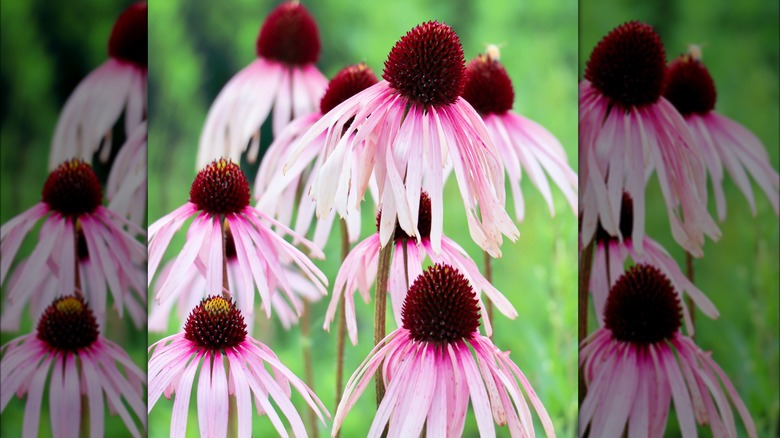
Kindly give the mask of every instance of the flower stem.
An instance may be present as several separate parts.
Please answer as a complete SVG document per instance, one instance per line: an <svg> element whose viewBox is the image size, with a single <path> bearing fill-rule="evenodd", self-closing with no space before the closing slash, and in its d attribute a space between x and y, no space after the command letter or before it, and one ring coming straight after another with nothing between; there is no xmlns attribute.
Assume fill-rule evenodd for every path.
<svg viewBox="0 0 780 438"><path fill-rule="evenodd" d="M345 303L346 298L342 296L339 303L339 308L337 340L336 399L336 408L340 404L342 396L343 382L344 356L345 354L345 341L347 333L346 326ZM346 221L342 219L341 224L341 258L342 262L345 260L350 250L350 246L347 226ZM336 437L340 436L340 431L336 433Z"/></svg>
<svg viewBox="0 0 780 438"><path fill-rule="evenodd" d="M485 275L487 281L492 284L493 279L492 272L492 257L485 251L483 251L483 260ZM487 318L490 324L492 328L493 316L493 304L489 297L485 296L485 303ZM493 333L489 337L492 342L493 338Z"/></svg>
<svg viewBox="0 0 780 438"><path fill-rule="evenodd" d="M393 237L389 242L381 248L379 254L375 296L374 335L374 344L377 345L383 340L386 334L386 298L390 265L392 255L393 243ZM375 373L377 407L379 407L384 396L385 388L383 380L381 366Z"/></svg>
<svg viewBox="0 0 780 438"><path fill-rule="evenodd" d="M685 253L686 261L686 276L691 283L694 284L694 266L693 257L690 252L686 251ZM690 314L692 328L695 329L695 305L691 297L688 294L685 299L688 310ZM695 340L695 333L689 337Z"/></svg>
<svg viewBox="0 0 780 438"><path fill-rule="evenodd" d="M222 239L222 293L224 298L229 300L231 296L229 285L227 269L227 233L229 226L227 219L224 219L221 229Z"/></svg>
<svg viewBox="0 0 780 438"><path fill-rule="evenodd" d="M310 302L304 298L303 303L303 310L301 318L301 330L303 345L303 356L304 362L306 383L313 392L314 390L314 375L311 350L310 325L311 313ZM308 417L309 427L312 437L317 438L318 434L318 428L316 415L314 410L308 409Z"/></svg>
<svg viewBox="0 0 780 438"><path fill-rule="evenodd" d="M578 275L578 350L587 335L588 301L589 297L588 292L592 266L593 244L592 240L583 250L580 255ZM579 405L581 405L586 391L583 372L581 366L578 371L578 391Z"/></svg>

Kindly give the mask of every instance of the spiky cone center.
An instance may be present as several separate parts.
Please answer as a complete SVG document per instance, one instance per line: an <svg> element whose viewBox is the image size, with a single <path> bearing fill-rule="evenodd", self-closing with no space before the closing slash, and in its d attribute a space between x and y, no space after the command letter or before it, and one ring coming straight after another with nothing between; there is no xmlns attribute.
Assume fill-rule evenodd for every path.
<svg viewBox="0 0 780 438"><path fill-rule="evenodd" d="M99 335L98 325L92 311L81 296L64 296L54 300L43 312L38 322L37 329L37 337L53 349L69 352L74 352L92 345L97 339Z"/></svg>
<svg viewBox="0 0 780 438"><path fill-rule="evenodd" d="M701 62L689 54L685 54L672 61L667 70L664 92L664 97L671 102L681 115L686 116L693 114L705 115L714 109L717 97L715 85L713 80L707 69Z"/></svg>
<svg viewBox="0 0 780 438"><path fill-rule="evenodd" d="M184 327L185 338L201 347L215 351L236 346L245 340L247 333L243 316L231 299L226 299L220 296L209 296L201 301L190 313Z"/></svg>
<svg viewBox="0 0 780 438"><path fill-rule="evenodd" d="M102 188L96 174L91 166L82 160L72 159L61 164L50 173L45 182L42 193L42 200L53 210L65 216L73 218L94 212L102 203Z"/></svg>
<svg viewBox="0 0 780 438"><path fill-rule="evenodd" d="M431 202L430 198L426 192L421 192L418 214L418 226L419 236L422 240L430 238L431 224ZM394 242L400 242L404 240L415 239L406 233L397 221L396 222L394 234ZM377 232L379 232L381 223L382 212L380 208L377 214L376 219L376 224Z"/></svg>
<svg viewBox="0 0 780 438"><path fill-rule="evenodd" d="M471 339L478 329L480 314L476 294L465 277L456 269L450 266L435 264L419 275L409 289L402 308L402 323L415 341L442 344L453 343L462 339Z"/></svg>
<svg viewBox="0 0 780 438"><path fill-rule="evenodd" d="M196 205L199 209L215 215L238 213L250 204L250 189L245 175L238 165L228 160L220 159L214 161L198 173L190 188L190 202Z"/></svg>
<svg viewBox="0 0 780 438"><path fill-rule="evenodd" d="M630 239L633 231L633 201L629 194L625 192L623 192L621 203L619 228L623 239ZM596 241L600 243L606 243L612 240L617 240L619 236L611 236L603 227L599 221L596 231Z"/></svg>
<svg viewBox="0 0 780 438"><path fill-rule="evenodd" d="M415 27L399 40L391 50L384 64L383 78L388 81L389 85L400 93L410 101L421 105L442 106L454 104L462 92L465 73L465 61L462 47L459 38L450 26L434 21L429 21Z"/></svg>
<svg viewBox="0 0 780 438"><path fill-rule="evenodd" d="M632 21L619 26L608 33L594 48L586 65L585 78L597 89L614 103L626 108L645 106L657 102L662 92L666 62L665 51L659 36L651 26L637 21Z"/></svg>
<svg viewBox="0 0 780 438"><path fill-rule="evenodd" d="M326 91L320 102L320 113L325 114L346 100L377 83L378 79L373 71L363 63L351 65L339 71L330 81Z"/></svg>
<svg viewBox="0 0 780 438"><path fill-rule="evenodd" d="M297 66L316 63L319 58L321 46L317 24L313 17L305 7L297 2L287 2L278 6L268 15L261 28L256 43L256 52L257 56Z"/></svg>
<svg viewBox="0 0 780 438"><path fill-rule="evenodd" d="M645 264L638 264L626 271L617 281L610 291L604 311L605 327L610 330L614 339L639 345L649 345L669 339L679 330L681 324L682 310L678 297L669 279L656 267Z"/></svg>
<svg viewBox="0 0 780 438"><path fill-rule="evenodd" d="M482 115L493 114L503 114L512 109L514 98L514 92L511 80L502 64L488 54L481 54L466 66L466 77L462 97Z"/></svg>
<svg viewBox="0 0 780 438"><path fill-rule="evenodd" d="M129 62L143 68L147 68L148 62L148 6L146 2L139 2L128 7L119 17L115 23L110 36L108 46L108 52L110 57Z"/></svg>

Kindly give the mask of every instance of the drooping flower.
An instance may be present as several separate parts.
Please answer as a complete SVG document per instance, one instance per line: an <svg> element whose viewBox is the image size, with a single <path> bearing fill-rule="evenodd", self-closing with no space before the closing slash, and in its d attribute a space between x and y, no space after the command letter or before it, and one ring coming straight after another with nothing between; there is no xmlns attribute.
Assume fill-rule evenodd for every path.
<svg viewBox="0 0 780 438"><path fill-rule="evenodd" d="M432 203L431 243L436 252L440 251L442 238L444 166L453 166L466 211L470 232L474 241L493 256L498 256L503 234L514 240L519 234L505 210L504 174L500 158L489 137L483 121L470 105L460 97L465 73L463 51L459 40L452 27L433 21L416 26L396 43L385 62L383 80L337 105L311 127L297 143L283 170L291 168L303 153L324 134L326 155L319 174L311 189L318 217L324 217L333 207L343 216L362 199L371 177L375 176L378 187L378 202L384 212L380 230L380 242L385 245L391 240L396 222L410 236L418 236L419 193L422 188L430 194Z"/></svg>
<svg viewBox="0 0 780 438"><path fill-rule="evenodd" d="M112 293L118 314L122 317L126 294L135 291L140 302L145 302L143 263L146 259L146 248L133 235L144 236L145 231L103 205L102 188L92 167L83 161L75 159L63 163L50 173L44 185L41 202L0 226L0 284L4 283L18 249L25 237L40 219L45 218L40 230L36 247L24 264L19 266L18 278L8 287L7 299L12 306L15 301L33 299L29 295L39 287L45 276L52 275L56 277L59 291L76 289L76 273L77 259L88 263L79 263L83 280L82 292L89 301L97 304L98 320L104 321L107 289Z"/></svg>
<svg viewBox="0 0 780 438"><path fill-rule="evenodd" d="M281 4L270 13L262 25L256 43L257 59L234 76L222 89L209 110L200 138L197 159L197 168L202 168L214 159L226 157L238 162L242 153L249 146L247 159L251 163L256 160L259 150L259 130L273 108L273 134L276 138L291 120L314 112L326 88L327 80L315 66L320 54L320 42L317 24L307 9L297 1L289 1Z"/></svg>
<svg viewBox="0 0 780 438"><path fill-rule="evenodd" d="M496 147L507 172L514 200L517 221L523 221L525 209L523 195L519 186L523 169L531 181L540 192L548 205L551 216L555 213L551 191L545 173L559 188L576 215L577 209L577 175L569 166L565 151L560 143L547 129L535 122L512 111L514 100L514 91L511 80L500 60L497 46L490 45L486 53L478 56L467 65L465 83L462 97L482 116L493 143Z"/></svg>
<svg viewBox="0 0 780 438"><path fill-rule="evenodd" d="M643 249L641 253L636 250L632 239L633 213L632 200L628 194L624 192L621 205L620 230L624 237L622 241L616 237L608 234L599 226L596 230L594 256L590 280L590 291L592 295L597 318L600 326L604 325L604 310L611 289L624 272L624 267L629 257L637 264L648 264L654 266L669 279L682 307L685 324L689 336L694 335L694 326L691 316L694 310L687 307L683 295L688 296L704 314L713 319L718 318L719 312L712 302L685 276L674 259L660 244L646 235L643 238Z"/></svg>
<svg viewBox="0 0 780 438"><path fill-rule="evenodd" d="M182 286L177 293L159 304L153 300L148 320L148 330L154 332L163 332L167 330L171 308L177 303L178 316L183 326L190 311L204 298L208 295L206 279L199 270L189 270L184 273L187 277L182 279ZM284 263L281 268L293 291L292 302L287 301L284 295L275 290L271 292L271 304L274 313L280 321L283 327L287 329L298 322L298 309L302 307L301 299L316 303L322 296L322 291L298 270ZM225 247L228 279L238 307L244 315L247 326L251 331L254 326L254 314L251 305L243 305L247 301L254 302L254 290L244 290L245 285L241 280L241 268L239 264L234 240L229 228L225 228L226 238ZM176 260L174 260L169 262L161 269L160 274L155 286L155 294L160 291L160 287L166 280ZM260 307L264 309L264 301Z"/></svg>
<svg viewBox="0 0 780 438"><path fill-rule="evenodd" d="M234 303L219 296L212 296L202 300L190 313L183 332L162 339L150 347L151 355L149 362L149 413L163 393L168 398L175 394L171 423L170 437L185 437L190 398L196 372L200 369L200 376L197 387L198 423L201 436L216 437L227 437L229 396L235 397L237 414L237 436L252 436L252 398L260 414L265 413L282 436L288 436L285 427L271 402L275 403L287 419L295 436L307 436L303 421L290 400L290 386L294 387L324 423L322 412L330 418L327 410L311 389L280 362L278 358L268 347L247 335L243 316Z"/></svg>
<svg viewBox="0 0 780 438"><path fill-rule="evenodd" d="M291 303L297 303L290 280L281 265L292 263L298 266L322 293L326 294L323 284L327 284L327 278L304 254L271 229L272 225L300 240L317 256L322 256L321 251L309 242L266 214L250 206L250 190L245 176L237 164L219 158L198 173L190 188L190 199L186 204L156 221L149 229L149 285L174 234L188 218L195 216L187 234L187 240L154 297L160 304L178 294L185 285L185 280L194 278L197 272L206 278L206 293L223 290L223 227L229 227L233 240L240 274L235 288L244 292L242 304L250 315L254 307L254 291L256 286L267 314L270 318L272 293L277 288L283 292Z"/></svg>
<svg viewBox="0 0 780 438"><path fill-rule="evenodd" d="M613 286L606 304L604 326L585 339L580 346L579 362L588 388L579 412L579 436L584 436L589 428L589 436L620 436L627 428L628 436L664 436L671 400L673 403L683 437L696 437L696 423L709 426L714 437L737 437L737 433L730 401L741 417L749 436L756 437L756 429L753 420L729 379L711 357L711 353L700 350L692 340L680 333L680 300L671 283L661 271L651 265L636 265L628 270Z"/></svg>
<svg viewBox="0 0 780 438"><path fill-rule="evenodd" d="M726 201L722 186L724 166L746 198L755 216L756 206L748 175L752 176L767 196L776 214L780 214L780 176L771 166L769 157L765 148L759 139L742 125L715 111L716 91L714 81L699 56L701 50L694 46L690 52L675 59L668 67L664 95L682 115L690 128L694 140L700 147L705 165L711 179L719 221L725 220L726 212Z"/></svg>
<svg viewBox="0 0 780 438"><path fill-rule="evenodd" d="M42 401L47 387L48 393L51 430L61 437L79 437L82 410L88 410L90 437L104 436L105 402L112 413L118 413L132 435L136 437L145 436L146 418L143 395L146 376L132 361L121 347L100 335L97 323L91 310L83 298L76 296L65 296L54 300L40 316L36 332L24 335L9 342L2 347L3 356L0 362L0 411L4 410L15 393L21 398L26 396L23 437L38 437ZM82 398L87 402L83 406Z"/></svg>
<svg viewBox="0 0 780 438"><path fill-rule="evenodd" d="M144 121L130 134L118 153L111 167L106 184L106 197L109 201L108 208L128 218L131 222L141 226L145 225L145 218L147 203L147 188L148 184L147 171L147 122Z"/></svg>
<svg viewBox="0 0 780 438"><path fill-rule="evenodd" d="M355 404L376 371L382 366L382 376L386 385L386 391L367 436L380 436L389 421L388 436L418 436L425 425L428 436L461 436L470 399L481 437L495 436L494 420L499 426L507 425L512 436L535 436L533 422L526 398L530 400L540 418L547 436L555 436L550 419L539 398L522 372L509 358L509 352L502 352L487 338L478 333L480 313L477 298L467 279L457 269L444 265L433 265L413 282L403 304L403 325L389 335L375 347L349 380L335 416L332 432L335 436L349 411Z"/></svg>
<svg viewBox="0 0 780 438"><path fill-rule="evenodd" d="M584 245L590 244L599 223L611 235L620 236L619 221L622 193L627 192L633 200L633 240L640 252L645 230L645 193L647 177L655 171L663 195L673 237L686 250L695 256L701 256L705 234L713 239L719 238L721 232L707 211L705 202L706 178L701 152L680 115L662 95L666 62L664 49L660 39L651 26L634 21L617 27L601 40L593 50L586 66L585 79L580 85L579 108L580 177L584 184L579 205L582 215L582 240Z"/></svg>
<svg viewBox="0 0 780 438"><path fill-rule="evenodd" d="M91 163L94 154L100 150L100 159L105 162L111 155L111 129L123 113L125 135L129 136L146 119L147 103L148 6L146 2L138 2L128 7L118 18L112 30L108 43L108 60L83 79L66 101L55 128L49 160L49 168L53 169L64 161L75 157Z"/></svg>
<svg viewBox="0 0 780 438"><path fill-rule="evenodd" d="M361 91L377 83L377 79L373 71L362 63L346 67L338 72L331 80L325 93L320 101L319 111L299 118L290 123L275 139L264 155L256 178L254 190L258 208L271 214L284 224L290 224L293 212L297 205L297 212L294 229L299 234L306 235L314 219L315 205L310 196L312 185L318 176L327 152L325 148L326 135L322 134L316 139L308 144L305 152L296 161L294 166L283 172L283 165L288 159L297 140L316 122L337 105ZM336 214L334 209L316 221L313 239L314 244L323 248L327 242ZM346 205L347 210L341 212L347 223L350 240L354 242L360 235L360 215L357 206L359 199L354 199ZM353 179L350 184L359 183Z"/></svg>
<svg viewBox="0 0 780 438"><path fill-rule="evenodd" d="M427 255L433 263L451 266L461 272L471 286L476 292L479 308L484 309L481 293L485 294L505 316L514 319L518 314L511 302L484 277L475 263L464 250L454 241L442 234L441 251L437 254L433 249L431 241L431 200L427 193L422 192L419 199L418 237L409 236L398 224L394 232L394 249L388 279L388 290L396 322L399 328L402 324L402 307L410 285L414 279L423 273L423 263ZM377 271L380 248L380 239L379 230L383 214L381 210L377 215L377 232L356 245L345 259L337 275L330 303L327 311L323 328L327 331L336 314L337 307L344 294L346 322L351 342L357 345L357 325L354 301L355 293L359 292L367 303L370 299L370 293ZM489 320L485 319L485 331L489 337L492 333L492 327Z"/></svg>

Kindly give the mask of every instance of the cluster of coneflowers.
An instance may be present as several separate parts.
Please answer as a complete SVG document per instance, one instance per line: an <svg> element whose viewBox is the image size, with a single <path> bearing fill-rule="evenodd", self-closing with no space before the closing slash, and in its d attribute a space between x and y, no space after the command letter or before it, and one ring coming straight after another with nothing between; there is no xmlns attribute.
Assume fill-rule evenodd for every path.
<svg viewBox="0 0 780 438"><path fill-rule="evenodd" d="M663 436L672 400L683 437L697 436L697 423L709 427L714 437L736 437L737 433L732 406L738 411L749 437L757 436L753 420L729 379L711 356L694 344L694 305L707 317L718 318L716 306L694 284L691 271L686 275L662 245L645 234L645 190L650 177L654 172L663 195L673 237L690 256L701 257L705 235L718 240L721 231L707 209L707 177L711 180L719 220L725 219L725 199L722 190L724 165L756 211L748 174L752 175L778 214L778 173L770 167L767 153L759 140L744 127L715 111L716 89L696 45L667 65L664 47L652 26L634 21L616 27L595 46L588 60L579 98L580 177L583 184L580 201L580 380L579 436ZM592 296L599 329L587 335L588 297Z"/></svg>
<svg viewBox="0 0 780 438"><path fill-rule="evenodd" d="M145 268L147 256L143 223L146 206L147 4L138 2L125 10L116 21L108 41L108 60L84 78L68 98L59 116L50 151L48 178L42 182L42 200L0 227L0 283L5 288L1 330L21 334L2 347L0 365L0 411L4 411L15 394L26 402L22 433L26 437L38 437L43 400L48 399L51 431L58 437L103 436L106 411L119 415L132 435L138 437L146 435L145 389L146 375L111 338L111 327L128 314L139 333L145 333L146 315ZM27 258L16 257L27 235L40 224L36 244ZM102 182L91 163L97 158L109 172ZM124 141L119 149L112 148L112 135L117 132ZM35 329L30 332L23 319L26 306ZM114 126L123 118L124 126Z"/></svg>
<svg viewBox="0 0 780 438"><path fill-rule="evenodd" d="M344 419L372 379L376 378L378 407L368 435L413 436L456 436L462 433L470 402L481 435L494 436L495 424L508 427L513 436L535 435L529 400L548 436L554 436L553 426L541 402L522 372L487 336L492 331L485 310L491 301L507 318L518 316L512 304L483 276L464 250L443 232L443 185L453 171L461 194L472 239L491 256L499 257L503 235L515 241L519 231L505 210L504 172L509 175L518 220L522 220L521 167L552 206L548 175L576 210L577 179L559 142L543 127L512 112L513 88L494 46L466 65L460 41L451 27L434 20L417 25L399 40L388 54L381 81L364 63L345 67L328 82L315 66L321 52L317 24L304 6L295 1L275 7L262 25L256 44L257 59L233 77L222 89L208 113L200 140L196 164L198 171L185 204L152 224L149 230L149 281L155 292L150 328L166 332L171 307L177 302L184 327L149 347L149 411L163 395L174 398L170 436L185 436L191 393L196 390L199 432L202 436L251 435L253 408L268 418L281 436L289 435L283 416L296 437L308 432L290 399L293 386L322 421L331 415L315 393L286 367L268 347L252 337L253 318L278 316L285 328L298 321L306 304L329 293L327 279L308 257L320 258L337 219L342 223L343 257L326 317L327 329L339 310L340 365L346 333L355 344L358 338L354 294L358 290L367 301L372 284L376 281L374 348L346 385L337 377L339 401L330 433L337 435ZM360 235L362 202L368 190L376 207L376 233L351 248ZM175 233L191 218L185 244L170 262L160 265ZM275 140L260 158L260 128L270 115ZM386 336L384 317L388 291L398 328ZM260 160L253 190L239 165L243 156L250 165Z"/></svg>

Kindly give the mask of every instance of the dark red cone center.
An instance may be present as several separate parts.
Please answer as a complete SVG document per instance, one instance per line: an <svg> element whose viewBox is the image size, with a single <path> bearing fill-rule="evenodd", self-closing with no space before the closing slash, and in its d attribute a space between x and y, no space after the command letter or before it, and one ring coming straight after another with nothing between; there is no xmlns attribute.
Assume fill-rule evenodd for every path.
<svg viewBox="0 0 780 438"><path fill-rule="evenodd" d="M118 18L113 28L109 39L108 48L109 57L133 63L142 68L147 68L148 60L148 6L146 2L140 2L132 5L125 10Z"/></svg>
<svg viewBox="0 0 780 438"><path fill-rule="evenodd" d="M312 16L306 8L297 2L288 2L278 6L268 15L261 28L256 44L256 52L257 56L293 65L303 65L316 63L319 57L321 46L317 24Z"/></svg>
<svg viewBox="0 0 780 438"><path fill-rule="evenodd" d="M415 27L399 40L392 49L384 65L383 77L391 86L411 101L423 105L443 106L453 104L462 93L465 70L465 63L462 46L458 37L450 26L434 21L430 21Z"/></svg>
<svg viewBox="0 0 780 438"><path fill-rule="evenodd" d="M37 329L37 337L52 348L57 350L73 352L91 345L97 340L99 334L97 322L92 311L81 296L65 296L56 299L45 309L38 322Z"/></svg>
<svg viewBox="0 0 780 438"><path fill-rule="evenodd" d="M714 109L717 96L714 82L707 69L701 62L688 55L683 55L672 62L668 67L664 92L664 97L672 103L681 115L686 116L694 113L704 115Z"/></svg>
<svg viewBox="0 0 780 438"><path fill-rule="evenodd" d="M514 98L514 92L511 80L502 64L498 60L492 59L488 54L481 54L467 65L465 83L462 97L481 114L502 114L512 109Z"/></svg>
<svg viewBox="0 0 780 438"><path fill-rule="evenodd" d="M219 296L210 296L205 298L191 311L184 328L185 338L201 347L213 350L218 350L236 346L245 340L247 333L243 316L233 301Z"/></svg>
<svg viewBox="0 0 780 438"><path fill-rule="evenodd" d="M614 102L625 108L638 107L655 103L661 95L666 62L664 47L658 35L651 26L633 20L615 28L596 45L591 54L586 66L585 78L597 89Z"/></svg>
<svg viewBox="0 0 780 438"><path fill-rule="evenodd" d="M81 160L74 159L63 163L50 173L45 182L42 193L42 200L53 210L65 216L75 218L81 215L94 212L102 203L102 188L96 174L90 165Z"/></svg>
<svg viewBox="0 0 780 438"><path fill-rule="evenodd" d="M346 67L338 72L330 81L327 89L320 102L320 113L325 114L341 103L362 91L377 83L378 79L372 70L364 64L360 63Z"/></svg>
<svg viewBox="0 0 780 438"><path fill-rule="evenodd" d="M402 314L403 327L407 329L414 340L421 342L452 343L461 339L469 339L478 331L480 315L478 301L474 291L464 276L456 269L450 266L437 264L430 267L417 278L409 289L403 305Z"/></svg>
<svg viewBox="0 0 780 438"><path fill-rule="evenodd" d="M669 279L655 267L643 263L632 267L621 276L611 290L604 311L605 325L612 333L613 338L620 341L638 344L653 344L670 338L679 330L682 311L678 297Z"/></svg>
<svg viewBox="0 0 780 438"><path fill-rule="evenodd" d="M214 161L198 173L190 188L190 202L194 203L199 209L215 215L238 213L250 204L250 192L247 180L242 170L233 162L223 159Z"/></svg>

